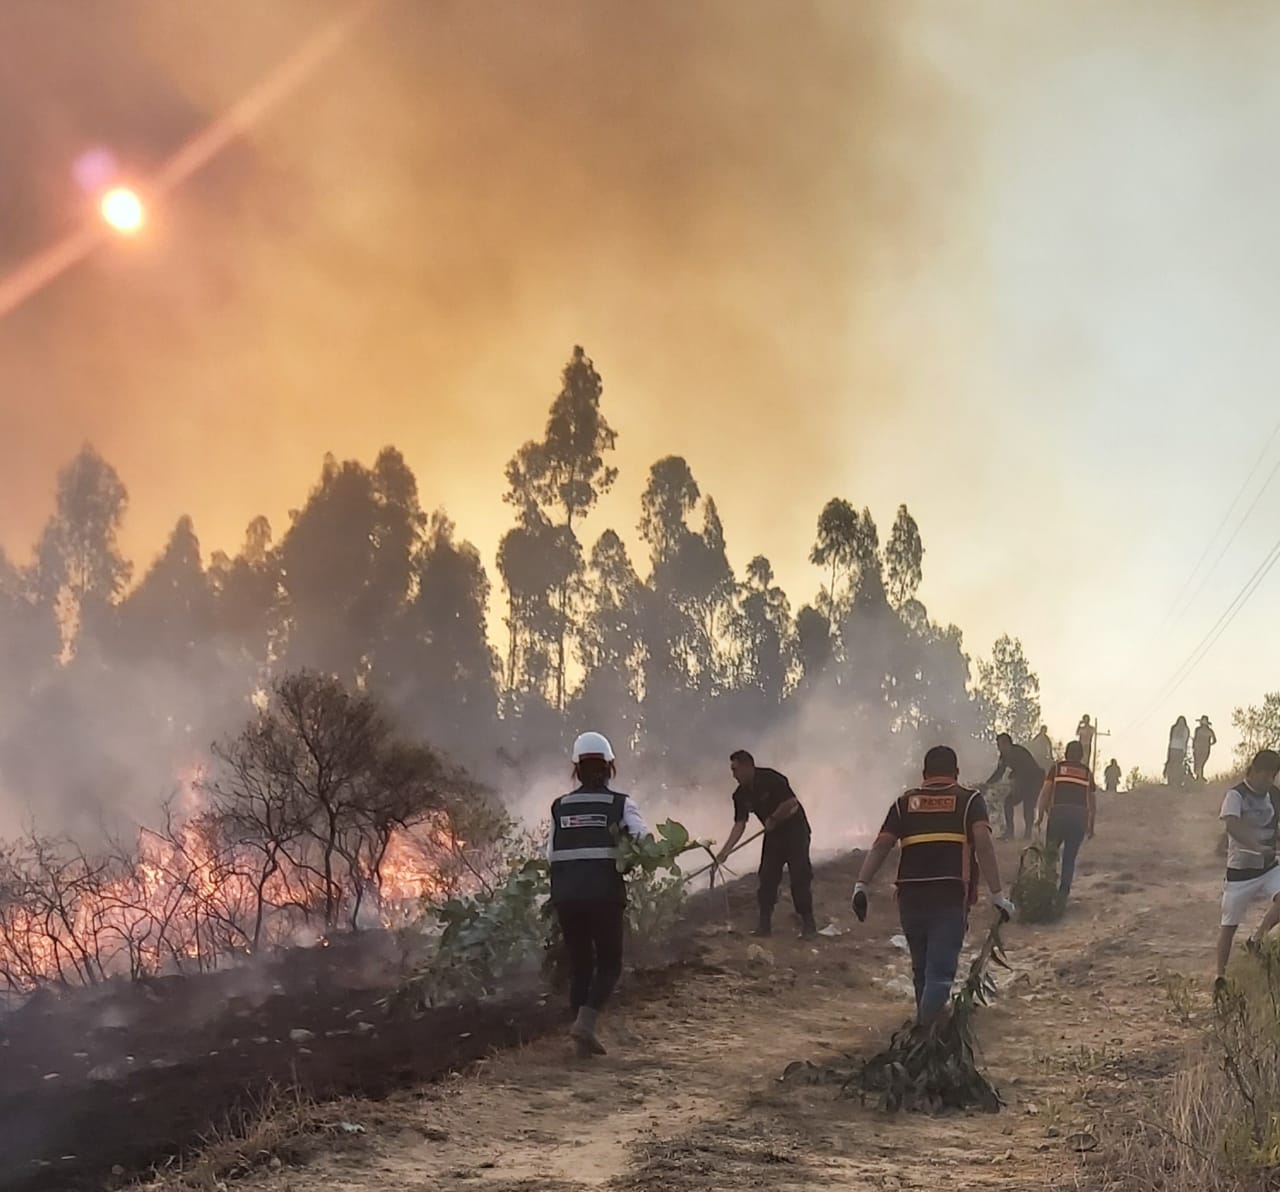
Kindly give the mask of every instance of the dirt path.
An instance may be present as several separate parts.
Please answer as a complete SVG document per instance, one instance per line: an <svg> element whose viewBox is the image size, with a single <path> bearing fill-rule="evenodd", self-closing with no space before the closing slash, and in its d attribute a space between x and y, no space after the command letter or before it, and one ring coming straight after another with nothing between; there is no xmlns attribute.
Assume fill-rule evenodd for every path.
<svg viewBox="0 0 1280 1192"><path fill-rule="evenodd" d="M852 862L836 862L819 871L818 903L847 934L814 947L789 938L774 939L763 957L748 938L718 925L702 929L708 965L658 999L627 1006L609 1017L609 1058L578 1065L558 1038L498 1056L469 1076L376 1106L356 1106L365 1133L348 1149L323 1153L303 1169L261 1173L252 1184L279 1192L354 1192L473 1189L486 1192L797 1189L1020 1189L1102 1187L1098 1175L1126 1120L1158 1091L1183 1054L1190 1033L1172 1011L1169 974L1185 973L1206 984L1216 915L1219 863L1213 851L1215 797L1158 792L1120 798L1105 814L1105 831L1083 853L1074 905L1060 925L1010 928L1006 934L1010 962L999 1002L980 1016L985 1065L1009 1103L1001 1114L889 1118L838 1096L834 1088L785 1085L777 1079L788 1062L876 1051L909 1013L909 971L905 954L890 941L899 929L883 886L867 925L857 926L847 908ZM750 923L745 891L731 910L739 929ZM1017 851L1001 845L1007 870L1015 866Z"/></svg>

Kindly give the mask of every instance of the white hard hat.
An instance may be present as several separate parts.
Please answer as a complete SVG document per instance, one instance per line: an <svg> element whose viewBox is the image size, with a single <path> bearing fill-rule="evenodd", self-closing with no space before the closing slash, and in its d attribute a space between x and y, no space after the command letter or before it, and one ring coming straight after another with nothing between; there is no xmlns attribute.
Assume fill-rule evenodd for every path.
<svg viewBox="0 0 1280 1192"><path fill-rule="evenodd" d="M575 764L584 759L593 757L602 759L608 762L613 762L615 757L612 747L609 741L604 735L593 731L580 734L574 744L572 752L572 760Z"/></svg>

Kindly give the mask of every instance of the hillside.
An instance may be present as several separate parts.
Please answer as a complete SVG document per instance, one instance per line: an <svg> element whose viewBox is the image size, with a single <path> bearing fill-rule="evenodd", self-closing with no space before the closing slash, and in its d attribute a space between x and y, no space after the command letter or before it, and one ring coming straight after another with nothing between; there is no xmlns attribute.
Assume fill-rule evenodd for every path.
<svg viewBox="0 0 1280 1192"><path fill-rule="evenodd" d="M888 1118L823 1087L798 1087L778 1080L787 1063L874 1052L908 1013L908 972L890 899L882 888L867 924L859 927L845 908L856 861L844 857L819 869L819 908L846 932L813 945L776 937L763 955L741 931L751 922L751 882L724 894L735 930L725 929L725 901L703 906L696 932L704 957L658 989L628 988L608 1023L609 1058L586 1065L574 1063L559 1036L499 1054L463 1075L379 1102L350 1102L340 1108L344 1125L288 1148L305 1166L264 1166L241 1185L276 1192L379 1192L386 1187L561 1192L600 1188L626 1192L654 1189L937 1189L1104 1188L1104 1170L1173 1073L1193 1034L1174 1007L1184 974L1207 986L1220 878L1215 848L1215 795L1158 791L1119 796L1100 813L1100 834L1083 852L1074 903L1061 923L1043 927L1014 926L1006 932L1010 963L999 1002L981 1016L980 1037L986 1066L1009 1105L1000 1115ZM1012 872L1018 849L1002 844L1001 861Z"/></svg>

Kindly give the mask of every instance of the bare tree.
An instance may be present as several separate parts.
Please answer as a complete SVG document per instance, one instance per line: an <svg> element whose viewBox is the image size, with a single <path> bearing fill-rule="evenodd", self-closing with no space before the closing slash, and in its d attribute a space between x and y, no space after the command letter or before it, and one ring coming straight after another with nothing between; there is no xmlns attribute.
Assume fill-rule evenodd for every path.
<svg viewBox="0 0 1280 1192"><path fill-rule="evenodd" d="M304 671L279 680L267 709L233 740L216 747L216 775L200 785L209 802L204 828L215 837L235 844L257 905L249 937L254 948L261 947L266 919L274 912L295 912L331 931L345 923L355 929L369 897L379 900L384 864L394 835L425 824L454 801L483 797L468 776L429 747L399 741L375 700L367 694L349 692L338 680Z"/></svg>

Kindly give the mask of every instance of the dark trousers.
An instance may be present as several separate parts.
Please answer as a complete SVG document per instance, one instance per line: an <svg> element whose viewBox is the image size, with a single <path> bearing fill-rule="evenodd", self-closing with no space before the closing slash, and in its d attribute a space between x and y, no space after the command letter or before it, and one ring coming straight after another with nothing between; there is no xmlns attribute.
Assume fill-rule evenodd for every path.
<svg viewBox="0 0 1280 1192"><path fill-rule="evenodd" d="M967 928L967 909L961 898L951 903L926 901L909 897L900 899L900 920L910 950L918 1018L926 1022L945 1007L950 997Z"/></svg>
<svg viewBox="0 0 1280 1192"><path fill-rule="evenodd" d="M555 905L570 965L570 1006L575 1013L584 1006L597 1011L602 1009L616 985L622 970L625 904L615 901L566 901Z"/></svg>
<svg viewBox="0 0 1280 1192"><path fill-rule="evenodd" d="M1065 897L1070 893L1078 853L1087 833L1088 820L1086 808L1073 806L1055 806L1050 813L1046 833L1046 841L1050 848L1061 846L1059 893Z"/></svg>
<svg viewBox="0 0 1280 1192"><path fill-rule="evenodd" d="M802 821L794 824L783 824L764 837L759 868L758 904L761 922L769 922L776 903L784 867L788 870L792 903L796 911L807 924L814 920L812 893L813 872L809 854L811 834L808 824Z"/></svg>
<svg viewBox="0 0 1280 1192"><path fill-rule="evenodd" d="M1019 805L1023 808L1024 838L1031 838L1035 807L1039 791L1036 787L1016 787L1006 796L1004 804L1005 828L1004 838L1011 838L1016 832L1016 812Z"/></svg>

